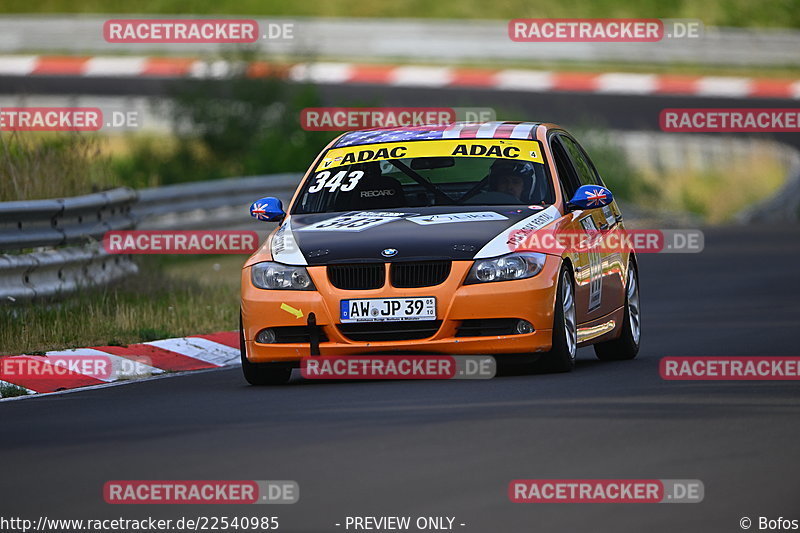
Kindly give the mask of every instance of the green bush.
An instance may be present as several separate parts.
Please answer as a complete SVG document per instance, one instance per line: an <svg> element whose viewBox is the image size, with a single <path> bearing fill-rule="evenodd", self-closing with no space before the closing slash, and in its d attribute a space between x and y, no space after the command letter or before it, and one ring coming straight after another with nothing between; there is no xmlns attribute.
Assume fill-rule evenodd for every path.
<svg viewBox="0 0 800 533"><path fill-rule="evenodd" d="M173 145L164 147L163 140L134 137L130 155L117 160L114 165L115 171L125 183L139 187L240 176L304 170L311 161L333 136L330 132L311 132L301 129L299 117L303 108L321 106L313 87L290 83L276 77L248 78L242 69L224 80L195 80L181 84L171 97L172 104L163 108L171 114L175 139Z"/></svg>

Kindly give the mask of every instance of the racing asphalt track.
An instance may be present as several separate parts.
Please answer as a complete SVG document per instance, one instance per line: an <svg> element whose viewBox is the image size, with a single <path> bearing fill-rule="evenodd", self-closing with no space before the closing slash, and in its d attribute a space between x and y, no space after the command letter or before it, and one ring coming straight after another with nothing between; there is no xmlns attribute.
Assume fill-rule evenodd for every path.
<svg viewBox="0 0 800 533"><path fill-rule="evenodd" d="M695 255L641 255L644 344L638 360L600 364L589 349L580 350L577 370L571 374L506 376L487 381L299 383L277 388L246 387L238 369L220 370L102 389L0 403L1 516L65 518L278 515L282 531L345 531L333 525L348 515L455 515L457 530L483 533L550 532L736 532L741 516L800 518L797 502L800 495L800 395L799 382L665 382L659 378L658 361L661 356L798 355L800 228L738 228L707 230L705 251ZM113 506L102 503L102 484L109 479L290 479L300 482L300 503L287 506ZM706 498L698 504L511 504L506 494L509 481L518 478L613 478L702 479Z"/></svg>

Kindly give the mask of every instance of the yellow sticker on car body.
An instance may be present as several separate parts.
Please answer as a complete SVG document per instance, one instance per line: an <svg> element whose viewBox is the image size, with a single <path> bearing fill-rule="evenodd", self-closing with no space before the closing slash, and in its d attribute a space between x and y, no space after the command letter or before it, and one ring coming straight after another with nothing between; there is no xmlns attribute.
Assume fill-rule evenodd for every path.
<svg viewBox="0 0 800 533"><path fill-rule="evenodd" d="M501 139L444 139L440 140L413 141L371 144L331 149L325 155L315 171L353 164L396 159L431 157L480 157L514 159L543 163L539 141L530 140Z"/></svg>

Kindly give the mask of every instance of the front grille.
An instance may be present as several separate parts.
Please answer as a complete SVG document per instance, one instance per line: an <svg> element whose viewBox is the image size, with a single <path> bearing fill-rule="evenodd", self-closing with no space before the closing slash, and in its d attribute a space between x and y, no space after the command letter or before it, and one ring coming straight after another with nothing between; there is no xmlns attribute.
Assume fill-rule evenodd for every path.
<svg viewBox="0 0 800 533"><path fill-rule="evenodd" d="M422 262L400 262L391 264L391 282L394 287L401 288L412 288L434 286L443 283L447 278L450 272L451 266L451 261L424 261Z"/></svg>
<svg viewBox="0 0 800 533"><path fill-rule="evenodd" d="M364 263L362 264L352 264L330 265L327 267L328 277L332 285L338 289L349 290L359 290L376 289L380 288L384 285L385 277L385 268L383 263Z"/></svg>
<svg viewBox="0 0 800 533"><path fill-rule="evenodd" d="M309 326L283 326L272 328L276 337L275 343L299 343L306 344L310 342ZM319 337L319 342L328 342L328 339L322 327L316 326Z"/></svg>
<svg viewBox="0 0 800 533"><path fill-rule="evenodd" d="M479 337L517 334L516 327L519 319L505 318L497 319L476 319L464 320L457 329L456 333L456 337Z"/></svg>
<svg viewBox="0 0 800 533"><path fill-rule="evenodd" d="M341 333L350 340L361 342L366 341L394 341L423 339L431 337L436 334L441 324L440 320L427 321L391 322L337 324Z"/></svg>

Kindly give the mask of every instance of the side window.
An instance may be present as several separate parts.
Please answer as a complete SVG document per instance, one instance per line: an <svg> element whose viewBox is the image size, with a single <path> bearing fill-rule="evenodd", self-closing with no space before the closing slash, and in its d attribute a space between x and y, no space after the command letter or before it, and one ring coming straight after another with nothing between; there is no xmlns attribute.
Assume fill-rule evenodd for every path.
<svg viewBox="0 0 800 533"><path fill-rule="evenodd" d="M603 185L597 172L592 163L581 147L572 139L566 136L561 135L559 138L563 144L578 175L581 185Z"/></svg>
<svg viewBox="0 0 800 533"><path fill-rule="evenodd" d="M566 202L574 196L575 192L581 184L570 162L566 151L559 140L559 137L553 136L550 139L550 143L559 178Z"/></svg>

